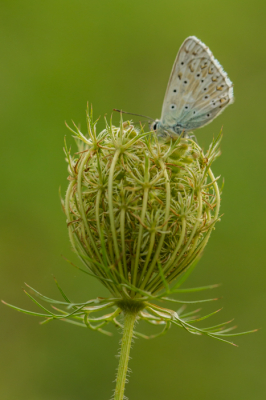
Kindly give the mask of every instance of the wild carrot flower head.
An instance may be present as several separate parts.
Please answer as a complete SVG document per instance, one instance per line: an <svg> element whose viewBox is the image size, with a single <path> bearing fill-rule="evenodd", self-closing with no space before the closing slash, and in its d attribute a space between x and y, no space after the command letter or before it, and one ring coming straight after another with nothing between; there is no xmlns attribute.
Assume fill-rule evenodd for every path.
<svg viewBox="0 0 266 400"><path fill-rule="evenodd" d="M88 328L110 335L103 327L110 322L123 329L123 324L118 317L122 312L128 318L133 315L132 321L142 319L154 325L162 325L163 329L160 333L150 336L134 331L134 335L146 338L158 336L166 332L172 324L179 326L194 334L204 334L222 341L227 341L227 336L241 335L250 332L227 333L235 327L227 328L229 321L209 328L198 328L190 323L207 319L218 311L199 317L196 311L184 312L185 303L200 303L217 299L190 301L174 298L172 294L194 292L216 287L217 285L188 289L179 289L196 264L205 247L219 217L220 193L216 178L210 167L220 153L219 148L221 135L211 143L206 154L194 140L180 136L176 141L160 142L153 133L137 129L131 122L123 122L122 118L118 127L106 121L106 128L97 134L96 128L97 122L92 121L92 113L87 112L88 134L83 134L75 124L74 136L78 145L78 152L72 155L65 143L65 153L68 165L69 183L65 198L61 202L67 218L67 224L71 245L84 266L77 268L101 281L111 295L107 298L98 298L79 303L73 303L56 282L64 301L55 300L43 295L28 285L30 293L26 292L33 302L41 307L41 313L24 310L9 304L9 306L19 311L44 318L44 323L57 319ZM177 312L161 306L164 302L181 303L181 307ZM52 304L53 310L46 308L35 299L32 294L43 301ZM106 314L101 312L111 308L113 312ZM102 313L96 318L91 315L96 312Z"/></svg>
<svg viewBox="0 0 266 400"><path fill-rule="evenodd" d="M64 204L71 244L88 271L96 276L115 297L123 299L140 299L148 294L155 296L175 281L178 276L189 268L201 254L219 217L220 195L218 185L210 167L218 155L220 138L212 143L206 155L195 141L179 137L178 140L166 143L160 142L151 134L140 131L129 122L121 122L118 128L106 122L106 128L97 134L96 125L88 113L88 135L82 134L78 128L75 134L80 151L72 156L66 148L70 182Z"/></svg>

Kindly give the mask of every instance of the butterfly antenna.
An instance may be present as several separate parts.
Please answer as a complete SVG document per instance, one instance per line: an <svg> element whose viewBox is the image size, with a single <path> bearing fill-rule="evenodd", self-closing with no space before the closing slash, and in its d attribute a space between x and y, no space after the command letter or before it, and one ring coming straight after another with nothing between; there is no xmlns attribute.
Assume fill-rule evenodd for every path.
<svg viewBox="0 0 266 400"><path fill-rule="evenodd" d="M117 112L131 115L143 117L148 119L152 121L154 121L154 119L144 115L133 113L131 113L124 111L116 109L114 109L112 110Z"/></svg>

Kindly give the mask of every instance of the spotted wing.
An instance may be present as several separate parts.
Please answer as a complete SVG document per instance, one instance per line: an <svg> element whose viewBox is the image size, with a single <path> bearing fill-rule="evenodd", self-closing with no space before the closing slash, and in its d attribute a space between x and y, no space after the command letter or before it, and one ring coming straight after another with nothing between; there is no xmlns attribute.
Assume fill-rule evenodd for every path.
<svg viewBox="0 0 266 400"><path fill-rule="evenodd" d="M170 129L178 133L185 131L190 131L203 126L210 122L224 110L227 106L233 102L233 85L220 64L213 56L207 46L194 36L190 36L184 41L177 55L171 74L166 92L162 110L161 123L162 128L166 129Z"/></svg>

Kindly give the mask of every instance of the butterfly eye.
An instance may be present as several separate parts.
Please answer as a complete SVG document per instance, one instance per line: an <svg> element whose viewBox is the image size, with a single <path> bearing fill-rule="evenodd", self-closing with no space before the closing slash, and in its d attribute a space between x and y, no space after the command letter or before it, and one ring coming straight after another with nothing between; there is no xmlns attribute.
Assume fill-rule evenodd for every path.
<svg viewBox="0 0 266 400"><path fill-rule="evenodd" d="M155 122L152 127L152 128L155 132L157 129L158 124L159 123Z"/></svg>

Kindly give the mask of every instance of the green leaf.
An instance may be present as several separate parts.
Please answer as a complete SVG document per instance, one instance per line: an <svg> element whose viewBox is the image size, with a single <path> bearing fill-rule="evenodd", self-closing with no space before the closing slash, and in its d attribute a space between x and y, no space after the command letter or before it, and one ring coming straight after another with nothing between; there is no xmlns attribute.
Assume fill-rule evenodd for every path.
<svg viewBox="0 0 266 400"><path fill-rule="evenodd" d="M234 343L227 340L221 338L217 336L211 335L213 334L209 334L207 335L217 340L219 340L226 343L230 344L236 347L237 347L239 346Z"/></svg>
<svg viewBox="0 0 266 400"><path fill-rule="evenodd" d="M214 315L220 311L223 310L221 309L223 308L219 309L213 312L202 317L198 318L192 321L194 322L198 322L206 319Z"/></svg>
<svg viewBox="0 0 266 400"><path fill-rule="evenodd" d="M207 302L214 301L218 300L219 298L206 299L200 300L191 301L179 300L163 297L160 299L163 300L171 302L179 303L190 304L194 304Z"/></svg>
<svg viewBox="0 0 266 400"><path fill-rule="evenodd" d="M112 279L105 278L98 275L96 275L81 268L75 265L74 263L67 259L63 256L62 256L67 262L76 268L85 273L97 279L116 284L115 283ZM99 267L102 268L102 264L101 264L94 260L89 257L82 254L79 254L81 258L83 258L93 263Z"/></svg>
<svg viewBox="0 0 266 400"><path fill-rule="evenodd" d="M222 323L221 323L217 325L205 328L206 332L207 330L209 331L213 329L219 328L224 326L232 322L233 321L235 320L233 319L226 322Z"/></svg>
<svg viewBox="0 0 266 400"><path fill-rule="evenodd" d="M183 284L188 278L193 271L196 266L198 263L200 259L200 257L198 257L190 266L182 275L181 277L172 288L171 291L171 292L175 290Z"/></svg>
<svg viewBox="0 0 266 400"><path fill-rule="evenodd" d="M260 329L256 329L252 330L238 333L227 334L219 333L214 333L211 335L220 336L224 336L222 337L227 336L227 337L234 336L239 336L251 333L257 332Z"/></svg>
<svg viewBox="0 0 266 400"><path fill-rule="evenodd" d="M169 293L169 287L168 283L165 278L162 267L160 262L158 260L157 265L158 263L159 272L163 282L166 289L166 293Z"/></svg>
<svg viewBox="0 0 266 400"><path fill-rule="evenodd" d="M197 313L197 312L201 311L201 308L199 308L195 310L187 313L185 314L179 314L177 310L177 312L178 316L183 319L184 318L192 315Z"/></svg>
<svg viewBox="0 0 266 400"><path fill-rule="evenodd" d="M55 318L56 316L56 315L52 313L44 307L25 290L24 289L25 294L37 305L42 309L47 312L49 313L50 312Z"/></svg>
<svg viewBox="0 0 266 400"><path fill-rule="evenodd" d="M53 314L44 314L33 312L26 310L20 308L5 302L6 301L1 300L3 304L4 304L10 307L11 308L15 309L17 311L30 315L41 317L49 317L53 318Z"/></svg>
<svg viewBox="0 0 266 400"><path fill-rule="evenodd" d="M196 292L211 289L216 288L220 286L220 284L215 284L211 285L205 286L193 288L181 289L177 289L173 291L171 289L171 293L185 293Z"/></svg>
<svg viewBox="0 0 266 400"><path fill-rule="evenodd" d="M71 302L65 294L59 285L55 277L53 277L56 284L62 296L66 301L66 302L71 303Z"/></svg>
<svg viewBox="0 0 266 400"><path fill-rule="evenodd" d="M61 319L61 321L67 322L77 326L83 327L87 328L87 326L83 323L68 319Z"/></svg>
<svg viewBox="0 0 266 400"><path fill-rule="evenodd" d="M26 283L24 283L35 295L36 296L42 300L49 303L55 304L68 305L68 303L60 301L55 300L43 295L33 288Z"/></svg>

